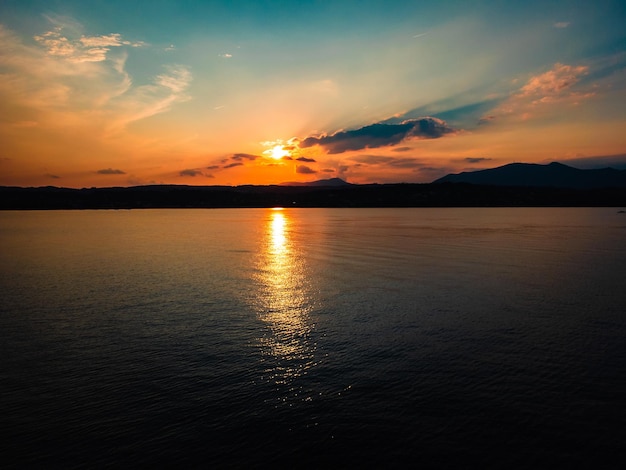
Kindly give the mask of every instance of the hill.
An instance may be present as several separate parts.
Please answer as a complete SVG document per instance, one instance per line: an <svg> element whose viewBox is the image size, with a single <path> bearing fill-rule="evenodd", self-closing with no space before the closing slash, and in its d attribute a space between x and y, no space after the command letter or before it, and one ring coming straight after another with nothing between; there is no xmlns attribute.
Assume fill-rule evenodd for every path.
<svg viewBox="0 0 626 470"><path fill-rule="evenodd" d="M279 186L296 186L319 187L334 187L347 186L352 184L345 181L340 178L332 178L326 179L318 180L310 182L289 182L283 183Z"/></svg>
<svg viewBox="0 0 626 470"><path fill-rule="evenodd" d="M626 170L618 170L611 168L582 170L559 163L554 162L546 165L519 163L514 163L491 169L473 171L447 175L433 182L436 183L465 183L487 185L566 188L581 189L612 188L626 188Z"/></svg>

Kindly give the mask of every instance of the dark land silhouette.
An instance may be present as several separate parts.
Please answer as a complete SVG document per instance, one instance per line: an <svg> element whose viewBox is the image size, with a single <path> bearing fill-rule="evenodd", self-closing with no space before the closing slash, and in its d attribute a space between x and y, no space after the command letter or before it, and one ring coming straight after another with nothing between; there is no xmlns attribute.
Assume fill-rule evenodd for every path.
<svg viewBox="0 0 626 470"><path fill-rule="evenodd" d="M30 210L40 209L121 209L152 208L190 208L305 207L493 207L552 206L556 207L583 206L626 207L626 188L579 189L513 186L475 185L465 183L442 183L438 184L403 184L324 186L193 186L165 185L80 189L49 187L32 188L0 187L0 209Z"/></svg>
<svg viewBox="0 0 626 470"><path fill-rule="evenodd" d="M338 178L302 183L288 183L281 185L203 186L171 185L148 185L142 186L74 189L49 186L36 188L0 187L0 209L122 209L145 208L194 208L313 207L538 207L598 206L613 207L626 206L626 171L609 168L598 170L580 170L558 163L543 165L514 163L497 168L448 175L430 184L351 184Z"/></svg>

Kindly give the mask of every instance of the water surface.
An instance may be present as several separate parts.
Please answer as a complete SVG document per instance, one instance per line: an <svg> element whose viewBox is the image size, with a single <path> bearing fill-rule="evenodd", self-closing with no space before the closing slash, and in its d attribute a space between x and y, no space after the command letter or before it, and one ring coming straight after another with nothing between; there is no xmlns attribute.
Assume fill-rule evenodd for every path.
<svg viewBox="0 0 626 470"><path fill-rule="evenodd" d="M626 217L613 208L384 209L262 209L0 212L0 327L2 331L2 389L4 453L21 466L69 467L118 465L212 467L406 466L526 467L581 464L609 466L610 458L622 455L625 440L626 334Z"/></svg>

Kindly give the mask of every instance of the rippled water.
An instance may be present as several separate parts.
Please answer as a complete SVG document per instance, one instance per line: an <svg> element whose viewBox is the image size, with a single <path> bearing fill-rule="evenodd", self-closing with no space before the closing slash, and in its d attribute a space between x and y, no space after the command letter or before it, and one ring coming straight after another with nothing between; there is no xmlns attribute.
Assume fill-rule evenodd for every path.
<svg viewBox="0 0 626 470"><path fill-rule="evenodd" d="M626 438L626 217L613 208L577 209L283 209L0 212L0 326L2 333L1 402L3 466L60 468L118 466L245 467L466 467L527 468L578 464L611 467L611 457L623 457Z"/></svg>

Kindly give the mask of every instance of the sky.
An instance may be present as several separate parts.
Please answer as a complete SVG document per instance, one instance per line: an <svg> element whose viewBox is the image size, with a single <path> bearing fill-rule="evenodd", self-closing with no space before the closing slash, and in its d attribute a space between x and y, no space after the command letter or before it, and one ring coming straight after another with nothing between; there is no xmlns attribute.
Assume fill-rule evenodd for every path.
<svg viewBox="0 0 626 470"><path fill-rule="evenodd" d="M2 0L0 7L0 185L21 186L103 187L154 184L218 185L273 184L340 178L352 183L427 183L447 174L495 167L514 162L543 163L558 161L579 168L626 167L626 2L620 1L384 1L232 0L228 1Z"/></svg>

